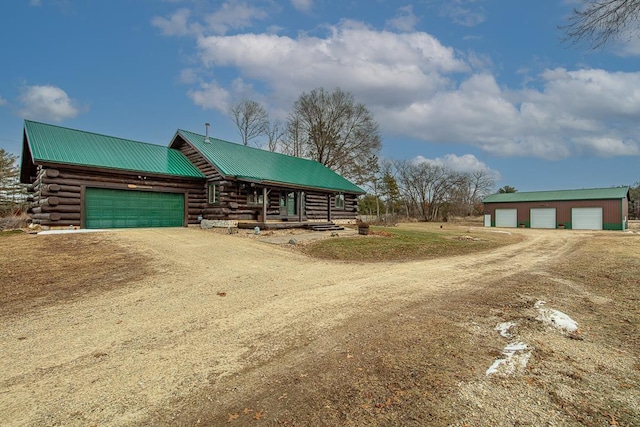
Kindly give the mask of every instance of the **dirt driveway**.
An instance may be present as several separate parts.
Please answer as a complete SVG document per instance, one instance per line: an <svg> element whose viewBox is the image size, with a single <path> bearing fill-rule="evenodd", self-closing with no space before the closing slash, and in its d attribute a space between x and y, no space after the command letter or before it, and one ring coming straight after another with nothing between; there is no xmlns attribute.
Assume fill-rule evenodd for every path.
<svg viewBox="0 0 640 427"><path fill-rule="evenodd" d="M93 238L99 244L117 245L124 254L151 260L146 276L135 282L73 300L0 317L1 358L0 383L0 425L348 425L426 425L424 416L435 424L484 425L520 418L516 403L508 412L474 406L472 396L481 396L492 383L484 374L504 343L493 327L496 321L509 317L509 307L533 325L533 303L548 291L517 290L504 297L497 293L495 286L534 276L558 287L562 280L553 280L552 268L581 247L594 233L527 230L525 241L486 253L420 262L364 264L317 261L277 245L194 229L159 229L111 232ZM550 393L542 388L537 416L524 396L521 411L533 411L529 422L548 418L562 424L581 423L544 404ZM391 411L409 401L417 387L424 389L422 405L434 401L434 410L417 406L400 417ZM539 327L535 331L565 347L581 343ZM410 389L406 377L413 368L423 376ZM623 348L626 363L633 372L636 357ZM384 375L395 369L403 379L386 380ZM338 411L337 397L354 409ZM637 390L626 389L625 399L639 398ZM487 315L476 321L471 317L481 307ZM510 396L504 384L491 393ZM454 393L457 401L438 406ZM437 362L435 351L451 360ZM331 390L333 384L343 384L346 390ZM385 349L385 342L404 347ZM627 380L633 388L638 375ZM37 239L55 239L59 236L41 236ZM580 298L590 293L583 289Z"/></svg>

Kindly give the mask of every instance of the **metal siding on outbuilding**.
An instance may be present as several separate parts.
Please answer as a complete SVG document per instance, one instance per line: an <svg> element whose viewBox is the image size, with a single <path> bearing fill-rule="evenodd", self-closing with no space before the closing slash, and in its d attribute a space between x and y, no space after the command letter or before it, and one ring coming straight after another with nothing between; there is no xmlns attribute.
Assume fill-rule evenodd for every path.
<svg viewBox="0 0 640 427"><path fill-rule="evenodd" d="M568 229L577 228L572 226L572 209L591 208L600 209L600 219L597 228L595 222L591 224L581 224L582 220L579 216L577 227L585 227L589 229L618 230L625 230L625 216L628 210L629 187L614 187L610 188L572 190L494 194L483 199L484 213L491 215L495 224L495 210L500 209L518 209L517 221L519 225L535 227L535 222L531 225L531 210L538 208L556 208L556 226Z"/></svg>
<svg viewBox="0 0 640 427"><path fill-rule="evenodd" d="M86 228L128 228L151 227L173 227L184 226L184 193L172 193L94 188L87 188L85 194L85 208Z"/></svg>
<svg viewBox="0 0 640 427"><path fill-rule="evenodd" d="M571 215L572 219L571 224L572 229L591 230L603 230L603 208L599 207L584 207L582 208L572 208Z"/></svg>
<svg viewBox="0 0 640 427"><path fill-rule="evenodd" d="M496 227L509 227L513 228L517 227L517 209L495 209L495 223Z"/></svg>
<svg viewBox="0 0 640 427"><path fill-rule="evenodd" d="M530 208L530 228L549 229L556 229L556 208Z"/></svg>

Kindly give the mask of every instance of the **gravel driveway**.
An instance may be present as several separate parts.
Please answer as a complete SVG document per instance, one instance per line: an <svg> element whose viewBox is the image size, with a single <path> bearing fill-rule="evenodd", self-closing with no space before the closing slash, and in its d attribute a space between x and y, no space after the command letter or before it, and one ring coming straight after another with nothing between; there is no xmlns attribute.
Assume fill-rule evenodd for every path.
<svg viewBox="0 0 640 427"><path fill-rule="evenodd" d="M280 247L255 240L191 229L150 229L111 232L106 239L152 259L154 272L135 285L2 320L2 369L0 375L0 425L135 425L159 408L177 398L187 396L210 383L235 376L288 350L324 337L334 329L361 316L395 312L410 302L468 289L480 281L534 272L569 253L588 233L528 230L528 237L523 242L486 253L420 262L364 264L318 261Z"/></svg>

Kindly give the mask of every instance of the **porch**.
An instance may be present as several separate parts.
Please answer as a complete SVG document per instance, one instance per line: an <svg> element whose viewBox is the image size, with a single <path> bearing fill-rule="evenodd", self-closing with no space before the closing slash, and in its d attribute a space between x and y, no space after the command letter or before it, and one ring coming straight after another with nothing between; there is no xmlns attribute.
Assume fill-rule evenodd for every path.
<svg viewBox="0 0 640 427"><path fill-rule="evenodd" d="M334 224L336 223L325 221L321 222L297 221L269 221L265 222L255 221L238 221L238 229L253 229L258 226L262 230L273 230L296 229L308 229L314 231L337 231L344 230L344 227Z"/></svg>

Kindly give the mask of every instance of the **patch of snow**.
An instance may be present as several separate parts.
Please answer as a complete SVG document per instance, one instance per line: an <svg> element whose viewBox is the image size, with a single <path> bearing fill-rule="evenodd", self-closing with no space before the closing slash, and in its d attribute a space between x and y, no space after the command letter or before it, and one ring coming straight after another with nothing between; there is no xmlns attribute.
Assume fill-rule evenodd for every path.
<svg viewBox="0 0 640 427"><path fill-rule="evenodd" d="M502 322L504 323L500 323L493 329L499 332L502 337L507 338L511 338L514 336L509 331L512 327L516 325L516 323L514 322Z"/></svg>
<svg viewBox="0 0 640 427"><path fill-rule="evenodd" d="M509 344L504 348L503 352L514 353L520 351L526 350L529 348L527 344L523 342L514 342Z"/></svg>
<svg viewBox="0 0 640 427"><path fill-rule="evenodd" d="M526 366L531 356L531 351L528 345L523 342L517 341L509 344L502 350L502 356L500 359L496 359L486 372L486 375L499 374L505 376L514 374L519 369L524 369Z"/></svg>
<svg viewBox="0 0 640 427"><path fill-rule="evenodd" d="M534 306L539 312L539 316L535 319L556 328L570 332L574 332L578 330L578 323L564 313L554 309L546 308L543 306L547 303L543 301L537 301Z"/></svg>
<svg viewBox="0 0 640 427"><path fill-rule="evenodd" d="M534 305L534 308L539 309L546 304L546 301L545 301L539 300L541 301L537 301Z"/></svg>

